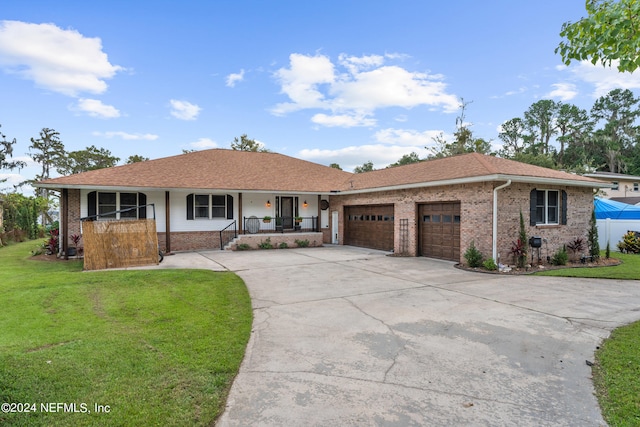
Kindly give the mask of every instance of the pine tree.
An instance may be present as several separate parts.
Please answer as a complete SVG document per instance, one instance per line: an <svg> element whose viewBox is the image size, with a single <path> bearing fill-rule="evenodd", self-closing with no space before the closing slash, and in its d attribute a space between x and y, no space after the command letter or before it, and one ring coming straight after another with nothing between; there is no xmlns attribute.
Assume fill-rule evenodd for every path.
<svg viewBox="0 0 640 427"><path fill-rule="evenodd" d="M598 233L596 219L595 210L593 208L590 223L590 227L588 233L588 242L590 254L593 260L596 260L599 256L600 249L598 239Z"/></svg>

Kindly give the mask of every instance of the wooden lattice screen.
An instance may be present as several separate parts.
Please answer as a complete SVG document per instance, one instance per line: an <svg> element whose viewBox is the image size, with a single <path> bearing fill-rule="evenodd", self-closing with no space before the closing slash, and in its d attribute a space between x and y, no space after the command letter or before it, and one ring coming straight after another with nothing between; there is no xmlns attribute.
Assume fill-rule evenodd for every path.
<svg viewBox="0 0 640 427"><path fill-rule="evenodd" d="M110 268L121 268L146 265L158 264L158 244L155 219L143 219L141 220L126 220L116 221L104 220L83 222L84 260L84 270L94 270Z"/></svg>

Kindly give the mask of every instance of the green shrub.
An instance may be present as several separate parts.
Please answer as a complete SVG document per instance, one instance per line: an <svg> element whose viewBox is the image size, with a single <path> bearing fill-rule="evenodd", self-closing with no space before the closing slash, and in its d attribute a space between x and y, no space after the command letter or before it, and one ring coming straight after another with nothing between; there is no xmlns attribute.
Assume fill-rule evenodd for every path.
<svg viewBox="0 0 640 427"><path fill-rule="evenodd" d="M251 249L250 245L246 243L241 243L236 246L236 250L240 251L249 250Z"/></svg>
<svg viewBox="0 0 640 427"><path fill-rule="evenodd" d="M483 266L486 270L493 271L497 270L498 268L493 258L489 258L483 262Z"/></svg>
<svg viewBox="0 0 640 427"><path fill-rule="evenodd" d="M623 237L622 241L617 244L619 251L625 253L640 253L640 237L638 237L634 231L628 231Z"/></svg>
<svg viewBox="0 0 640 427"><path fill-rule="evenodd" d="M610 259L610 244L608 240L607 243L605 253L605 257L606 259Z"/></svg>
<svg viewBox="0 0 640 427"><path fill-rule="evenodd" d="M568 260L568 254L566 248L567 247L563 245L553 256L551 259L551 264L556 266L565 265L567 264Z"/></svg>
<svg viewBox="0 0 640 427"><path fill-rule="evenodd" d="M298 247L304 248L309 246L309 240L300 240L296 239L295 242Z"/></svg>
<svg viewBox="0 0 640 427"><path fill-rule="evenodd" d="M473 240L464 255L464 257L466 260L469 267L474 268L480 267L482 264L482 258L483 258L482 254L475 246L474 241Z"/></svg>
<svg viewBox="0 0 640 427"><path fill-rule="evenodd" d="M258 245L259 248L262 249L273 249L273 246L269 237L268 239L267 237L266 241L261 241Z"/></svg>
<svg viewBox="0 0 640 427"><path fill-rule="evenodd" d="M280 243L278 247L281 249L286 249L288 248L288 244L285 242L281 242L283 243Z"/></svg>

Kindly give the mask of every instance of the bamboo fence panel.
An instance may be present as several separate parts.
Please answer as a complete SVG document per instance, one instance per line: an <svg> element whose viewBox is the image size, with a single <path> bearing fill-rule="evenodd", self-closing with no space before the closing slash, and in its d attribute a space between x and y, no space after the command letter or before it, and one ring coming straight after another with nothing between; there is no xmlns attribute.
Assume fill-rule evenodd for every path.
<svg viewBox="0 0 640 427"><path fill-rule="evenodd" d="M128 267L158 264L158 244L155 219L143 219L141 220L101 221L84 221L83 226L84 254L84 270L95 270L111 268L124 268Z"/></svg>

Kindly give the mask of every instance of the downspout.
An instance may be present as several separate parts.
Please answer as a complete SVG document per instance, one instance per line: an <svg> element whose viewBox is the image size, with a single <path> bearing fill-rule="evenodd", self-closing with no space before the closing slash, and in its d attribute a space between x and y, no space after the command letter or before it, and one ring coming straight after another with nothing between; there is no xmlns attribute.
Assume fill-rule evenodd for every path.
<svg viewBox="0 0 640 427"><path fill-rule="evenodd" d="M506 183L494 188L493 193L493 219L492 242L492 256L497 265L499 262L497 255L497 246L498 224L498 211L497 213L498 205L498 191L511 185L511 180L509 179Z"/></svg>

